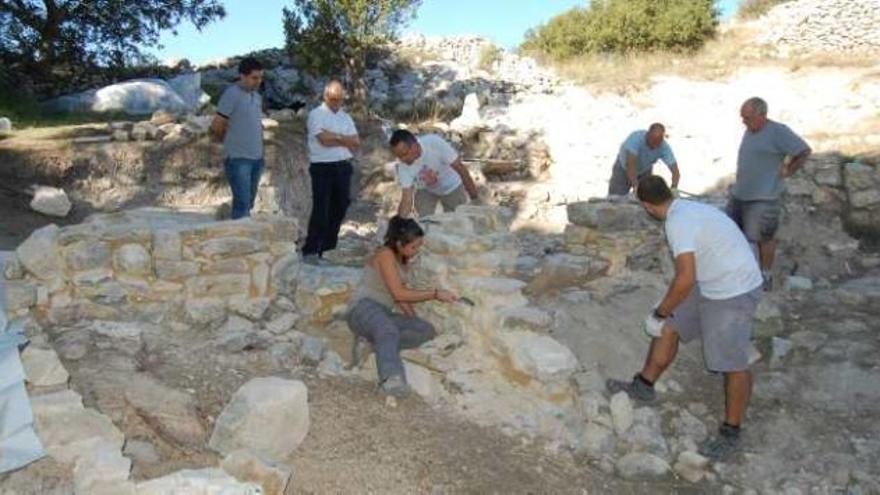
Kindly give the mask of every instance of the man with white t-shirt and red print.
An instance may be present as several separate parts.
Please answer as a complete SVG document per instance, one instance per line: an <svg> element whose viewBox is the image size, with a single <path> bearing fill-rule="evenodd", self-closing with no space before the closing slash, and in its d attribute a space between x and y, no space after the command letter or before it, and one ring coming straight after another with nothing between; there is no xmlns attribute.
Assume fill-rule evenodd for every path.
<svg viewBox="0 0 880 495"><path fill-rule="evenodd" d="M637 197L649 215L664 222L667 241L674 257L675 275L663 298L646 319L644 329L652 338L644 367L631 381L609 380L606 385L611 393L625 391L636 401L649 402L655 399L654 384L675 358L679 343L697 339L701 341L705 365L709 371L724 374L726 404L725 417L717 436L706 441L698 450L701 454L714 461L725 459L739 447L741 426L750 397L752 381L749 365L749 354L754 315L762 293L762 275L748 242L738 227L724 212L710 205L675 198L664 180L657 176L647 176L637 184Z"/></svg>
<svg viewBox="0 0 880 495"><path fill-rule="evenodd" d="M403 217L410 217L413 207L421 218L435 213L438 202L443 205L443 211L454 211L457 206L468 202L468 198L475 201L478 196L477 188L468 170L462 163L456 150L439 136L430 134L418 137L403 129L394 131L389 142L393 153L399 161L396 167L397 179L402 188L402 195L397 214Z"/></svg>

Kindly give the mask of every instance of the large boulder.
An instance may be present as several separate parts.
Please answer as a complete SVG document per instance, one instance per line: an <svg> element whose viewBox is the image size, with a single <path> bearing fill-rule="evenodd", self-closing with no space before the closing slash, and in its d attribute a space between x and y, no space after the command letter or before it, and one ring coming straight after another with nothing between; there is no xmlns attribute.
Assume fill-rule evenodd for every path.
<svg viewBox="0 0 880 495"><path fill-rule="evenodd" d="M137 374L127 380L128 385L125 392L125 399L127 403L134 411L141 418L161 436L167 440L180 445L192 447L199 447L203 445L207 434L199 418L194 398L186 393L172 389L156 381L144 374Z"/></svg>
<svg viewBox="0 0 880 495"><path fill-rule="evenodd" d="M168 80L167 83L179 96L183 101L189 111L194 111L199 109L210 101L210 96L202 90L201 83L201 75L197 72L192 73L182 74Z"/></svg>
<svg viewBox="0 0 880 495"><path fill-rule="evenodd" d="M288 457L306 437L310 425L307 388L302 382L274 377L264 377L250 380L237 391L218 417L214 431L209 442L210 447L226 455L238 449L246 449L270 461L282 460Z"/></svg>
<svg viewBox="0 0 880 495"><path fill-rule="evenodd" d="M160 109L175 113L192 112L198 110L204 100L204 94L196 95L197 75L185 75L168 82L160 79L139 79L117 83L95 90L60 97L47 103L49 110L64 112L84 111L89 112L122 112L130 115L149 116ZM184 95L179 94L175 87L183 91Z"/></svg>
<svg viewBox="0 0 880 495"><path fill-rule="evenodd" d="M648 216L638 204L626 202L588 201L567 204L567 211L569 222L573 224L606 232L614 232L638 230L651 226Z"/></svg>

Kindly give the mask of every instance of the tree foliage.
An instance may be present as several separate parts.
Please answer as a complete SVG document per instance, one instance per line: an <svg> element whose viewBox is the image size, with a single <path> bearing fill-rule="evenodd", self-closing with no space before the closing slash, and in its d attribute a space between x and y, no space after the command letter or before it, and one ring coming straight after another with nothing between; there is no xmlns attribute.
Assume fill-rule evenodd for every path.
<svg viewBox="0 0 880 495"><path fill-rule="evenodd" d="M326 76L348 76L355 86L355 100L362 105L366 100L366 87L363 79L366 65L366 58L372 50L383 46L395 39L400 28L413 18L421 0L294 0L291 8L283 8L283 19L287 49L299 67L313 73Z"/></svg>
<svg viewBox="0 0 880 495"><path fill-rule="evenodd" d="M211 22L224 16L225 11L219 0L1 0L0 5L0 55L5 63L17 63L45 74L56 69L79 69L99 67L122 67L131 61L141 59L143 47L157 46L161 31L172 30L183 21L189 21L200 29Z"/></svg>
<svg viewBox="0 0 880 495"><path fill-rule="evenodd" d="M547 23L527 33L522 48L526 51L533 51L558 59L563 59L589 53L695 49L701 47L705 41L713 36L718 23L719 13L712 0L592 0L588 8L574 8L552 19Z"/></svg>

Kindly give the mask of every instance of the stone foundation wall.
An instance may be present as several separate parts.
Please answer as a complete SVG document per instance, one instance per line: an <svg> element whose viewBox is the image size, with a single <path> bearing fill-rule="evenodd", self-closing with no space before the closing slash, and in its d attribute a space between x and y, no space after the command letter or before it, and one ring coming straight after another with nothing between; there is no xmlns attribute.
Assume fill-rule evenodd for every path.
<svg viewBox="0 0 880 495"><path fill-rule="evenodd" d="M22 316L29 311L52 324L66 324L85 319L128 321L135 320L201 326L224 322L228 310L253 319L260 319L275 295L292 294L298 265L295 243L298 237L297 221L288 217L266 216L246 220L216 222L204 215L171 212L157 209L143 209L115 214L97 215L82 224L63 228L51 225L34 232L17 250L15 258L7 264L8 307L13 316Z"/></svg>

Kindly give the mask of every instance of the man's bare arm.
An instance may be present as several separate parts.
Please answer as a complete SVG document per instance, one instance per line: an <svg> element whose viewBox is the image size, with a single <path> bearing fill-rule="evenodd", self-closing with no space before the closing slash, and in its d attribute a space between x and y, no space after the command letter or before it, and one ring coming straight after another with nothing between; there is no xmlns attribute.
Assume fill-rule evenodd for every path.
<svg viewBox="0 0 880 495"><path fill-rule="evenodd" d="M672 175L671 180L671 188L677 188L681 177L679 167L676 162L669 167Z"/></svg>
<svg viewBox="0 0 880 495"><path fill-rule="evenodd" d="M398 208L398 215L404 218L410 217L412 212L414 201L414 190L411 186L410 188L403 188L401 198Z"/></svg>
<svg viewBox="0 0 880 495"><path fill-rule="evenodd" d="M664 316L669 316L687 297L691 292L696 284L696 271L695 256L693 252L688 252L681 254L675 258L675 276L669 287L665 296L657 308L657 312Z"/></svg>
<svg viewBox="0 0 880 495"><path fill-rule="evenodd" d="M316 137L323 146L330 147L345 147L351 150L359 148L360 144L360 140L358 134L350 135L345 135L324 130L322 130Z"/></svg>
<svg viewBox="0 0 880 495"><path fill-rule="evenodd" d="M226 132L228 124L228 118L222 115L218 114L214 116L214 117L210 125L209 130L212 137L217 141L222 141L225 137Z"/></svg>
<svg viewBox="0 0 880 495"><path fill-rule="evenodd" d="M467 168L461 162L460 158L457 158L450 166L458 173L469 196L472 200L478 198L478 191L476 185Z"/></svg>
<svg viewBox="0 0 880 495"><path fill-rule="evenodd" d="M626 171L626 175L629 182L632 187L636 188L638 184L637 163L637 155L627 151Z"/></svg>
<svg viewBox="0 0 880 495"><path fill-rule="evenodd" d="M782 177L789 177L802 167L813 151L808 146L808 148L792 158L788 165L783 165L782 172Z"/></svg>

